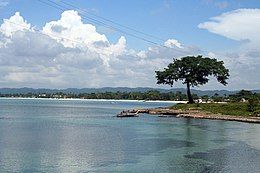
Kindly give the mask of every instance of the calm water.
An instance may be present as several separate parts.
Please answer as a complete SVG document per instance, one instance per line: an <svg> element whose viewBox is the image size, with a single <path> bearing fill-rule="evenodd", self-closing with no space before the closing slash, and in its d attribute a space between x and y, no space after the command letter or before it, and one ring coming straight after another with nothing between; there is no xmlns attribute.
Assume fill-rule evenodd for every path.
<svg viewBox="0 0 260 173"><path fill-rule="evenodd" d="M128 102L110 101L65 100L41 100L11 99L0 99L0 172L76 172L182 172L253 172L260 172L260 125L235 122L216 121L175 118L162 118L145 115L138 118L119 119L113 116L124 109L165 106L171 105L167 103Z"/></svg>

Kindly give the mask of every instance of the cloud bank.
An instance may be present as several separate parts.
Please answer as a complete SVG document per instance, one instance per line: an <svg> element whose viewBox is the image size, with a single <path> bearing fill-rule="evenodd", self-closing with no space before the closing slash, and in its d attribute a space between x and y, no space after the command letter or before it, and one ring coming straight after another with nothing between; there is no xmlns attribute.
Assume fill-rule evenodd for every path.
<svg viewBox="0 0 260 173"><path fill-rule="evenodd" d="M235 52L231 53L218 53L214 55L218 57L226 62L231 71L232 76L229 83L235 88L260 88L260 76L259 78L260 70L260 46L259 48L260 40L260 33L259 35L260 27L260 9L238 9L233 11L227 12L215 17L212 17L209 21L199 24L198 27L202 29L205 29L212 33L220 35L229 39L235 40L241 42L240 49Z"/></svg>
<svg viewBox="0 0 260 173"><path fill-rule="evenodd" d="M251 88L259 88L260 82L256 73L260 74L259 54L259 50L252 50L241 53L225 54L213 52L208 53L195 46L188 46L181 44L178 40L171 38L167 40L163 43L164 47L151 46L144 50L138 51L127 47L127 40L123 35L115 42L110 42L107 36L96 31L95 25L84 23L77 11L69 10L62 13L60 19L48 22L39 30L29 23L17 12L8 19L4 20L0 27L0 87L24 87L24 86L37 88L41 87L50 88L62 88L75 87L79 88L90 87L100 87L109 86L116 87L120 86L135 87L157 87L154 70L161 70L173 60L171 59L189 55L195 55L202 54L223 60L231 72L231 78L227 89ZM200 24L199 27L210 31L236 40L247 39L255 39L249 34L242 36L229 32L222 32L219 25L223 25L223 22L231 17L232 12L223 14L211 21ZM207 85L202 89L220 89L221 85L213 81ZM176 87L182 87L182 85L177 84Z"/></svg>
<svg viewBox="0 0 260 173"><path fill-rule="evenodd" d="M0 63L1 67L0 80L1 87L21 87L25 86L34 87L62 88L73 87L80 87L127 86L131 87L144 86L155 86L154 71L167 65L175 57L193 54L197 54L201 52L197 47L183 47L177 40L171 39L165 42L165 46L172 48L170 49L159 47L150 47L146 50L138 51L131 49L127 49L125 37L121 36L116 43L111 43L105 35L97 32L95 26L83 23L81 18L77 11L69 10L62 13L60 19L46 23L41 30L36 30L17 12L12 16L4 21L0 27Z"/></svg>
<svg viewBox="0 0 260 173"><path fill-rule="evenodd" d="M238 10L231 11L212 18L207 22L202 23L198 25L199 28L206 29L210 32L238 41L242 41L246 42L248 46L255 48L259 47L260 40L260 36L259 32L260 28L260 9L236 9Z"/></svg>

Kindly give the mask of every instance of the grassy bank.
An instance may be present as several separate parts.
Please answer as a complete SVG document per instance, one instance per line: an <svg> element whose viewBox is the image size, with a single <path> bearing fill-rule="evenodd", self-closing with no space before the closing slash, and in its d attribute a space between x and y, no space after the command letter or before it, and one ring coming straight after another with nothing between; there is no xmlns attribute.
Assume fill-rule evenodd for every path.
<svg viewBox="0 0 260 173"><path fill-rule="evenodd" d="M258 116L256 115L260 113L260 104L255 105L254 109L256 110L253 112L248 111L248 103L200 103L198 104L178 104L171 107L172 109L191 110L197 110L206 112L210 112L216 114L230 115L241 116Z"/></svg>

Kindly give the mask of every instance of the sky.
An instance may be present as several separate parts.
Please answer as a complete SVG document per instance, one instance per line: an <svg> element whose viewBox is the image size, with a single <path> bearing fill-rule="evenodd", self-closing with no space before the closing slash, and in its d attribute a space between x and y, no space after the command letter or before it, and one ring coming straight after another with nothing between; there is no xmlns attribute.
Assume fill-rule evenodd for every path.
<svg viewBox="0 0 260 173"><path fill-rule="evenodd" d="M260 2L256 0L188 0L184 1L178 0L127 0L123 1L119 0L65 0L0 0L0 88L4 87L63 88L117 87L153 87L168 88L170 86L156 85L155 70L162 70L175 58L191 55L201 55L224 61L225 65L230 71L230 78L227 86L220 85L213 77L208 84L195 88L203 90L224 89L230 90L249 89L260 89ZM173 87L184 87L181 82L176 82Z"/></svg>

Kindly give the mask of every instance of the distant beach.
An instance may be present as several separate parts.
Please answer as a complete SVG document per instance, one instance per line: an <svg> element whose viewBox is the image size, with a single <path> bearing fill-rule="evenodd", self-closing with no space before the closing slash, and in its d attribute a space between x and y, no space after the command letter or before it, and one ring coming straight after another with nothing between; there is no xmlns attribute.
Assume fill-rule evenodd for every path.
<svg viewBox="0 0 260 173"><path fill-rule="evenodd" d="M66 101L71 100L71 101L73 100L78 101L76 100L81 101L103 101L120 102L140 102L161 103L171 103L175 104L180 103L187 103L187 101L171 101L155 100L124 100L108 99L87 99L71 98L33 98L17 97L0 97L0 99L20 99L37 100L62 100Z"/></svg>

